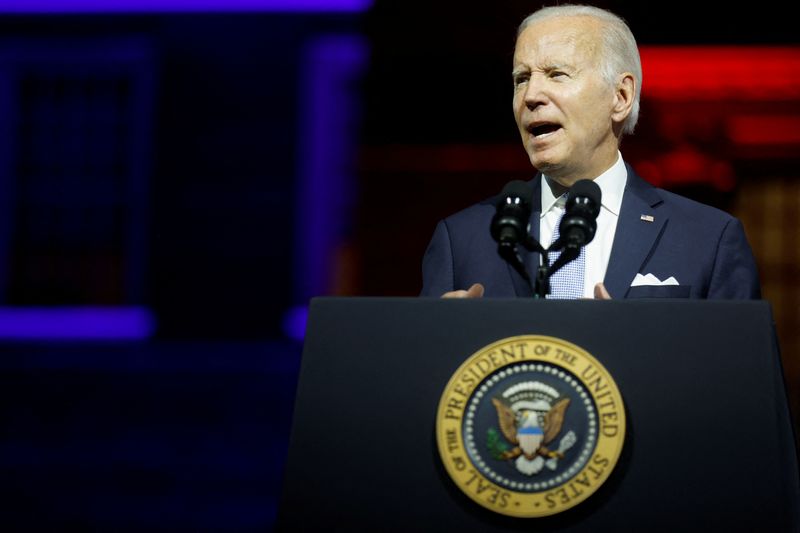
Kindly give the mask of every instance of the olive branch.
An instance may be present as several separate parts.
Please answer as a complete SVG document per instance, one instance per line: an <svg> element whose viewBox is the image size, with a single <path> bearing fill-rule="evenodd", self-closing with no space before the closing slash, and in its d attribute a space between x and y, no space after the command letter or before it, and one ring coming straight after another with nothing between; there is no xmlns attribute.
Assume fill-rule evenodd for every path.
<svg viewBox="0 0 800 533"><path fill-rule="evenodd" d="M503 460L504 458L503 454L509 450L508 444L503 441L495 428L489 428L487 432L487 447L491 456L495 459L499 460Z"/></svg>

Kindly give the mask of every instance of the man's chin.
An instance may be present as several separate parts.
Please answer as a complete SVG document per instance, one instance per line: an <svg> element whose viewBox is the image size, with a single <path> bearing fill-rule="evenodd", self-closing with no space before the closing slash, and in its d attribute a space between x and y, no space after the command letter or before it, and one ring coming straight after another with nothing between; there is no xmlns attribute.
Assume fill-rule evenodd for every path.
<svg viewBox="0 0 800 533"><path fill-rule="evenodd" d="M531 156L530 161L533 167L540 172L550 177L557 178L563 173L563 164L557 161L540 157Z"/></svg>

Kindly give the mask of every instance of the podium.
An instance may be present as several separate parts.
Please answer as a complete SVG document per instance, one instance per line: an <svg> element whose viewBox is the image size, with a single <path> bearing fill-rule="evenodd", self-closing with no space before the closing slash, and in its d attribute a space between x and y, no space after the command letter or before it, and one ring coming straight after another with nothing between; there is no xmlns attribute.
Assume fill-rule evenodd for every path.
<svg viewBox="0 0 800 533"><path fill-rule="evenodd" d="M312 301L295 406L282 498L278 510L277 531L704 531L800 531L800 480L794 434L770 308L766 301L632 300L606 301L555 301L508 299L455 300L420 298L317 298ZM590 352L613 377L624 401L627 429L621 455L608 480L581 504L556 515L537 518L508 517L482 507L466 496L448 475L438 451L435 432L438 405L448 381L467 358L492 342L519 335L545 335L565 340Z"/></svg>

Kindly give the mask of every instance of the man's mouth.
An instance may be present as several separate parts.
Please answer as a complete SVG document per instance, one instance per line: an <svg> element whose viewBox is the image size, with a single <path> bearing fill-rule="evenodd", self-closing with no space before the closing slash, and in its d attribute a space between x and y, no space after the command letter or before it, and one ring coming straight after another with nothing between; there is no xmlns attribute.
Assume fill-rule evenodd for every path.
<svg viewBox="0 0 800 533"><path fill-rule="evenodd" d="M539 124L533 124L528 127L528 131L536 138L544 136L555 132L561 129L561 127L559 124L551 123L541 123Z"/></svg>

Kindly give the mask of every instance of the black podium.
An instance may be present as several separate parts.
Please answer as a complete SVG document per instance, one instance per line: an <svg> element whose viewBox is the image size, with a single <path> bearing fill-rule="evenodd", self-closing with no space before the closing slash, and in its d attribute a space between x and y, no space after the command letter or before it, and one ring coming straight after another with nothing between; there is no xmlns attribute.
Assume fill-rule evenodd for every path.
<svg viewBox="0 0 800 533"><path fill-rule="evenodd" d="M743 302L662 300L611 301L451 300L417 298L317 298L312 303L294 413L294 419L277 528L284 531L800 531L800 484L793 430L769 304L763 301ZM518 335L546 335L564 339L588 351L612 374L626 405L627 431L621 456L609 480L583 503L558 515L539 518L516 518L494 513L472 502L448 477L437 450L435 430L438 403L449 378L468 356L497 340Z"/></svg>

